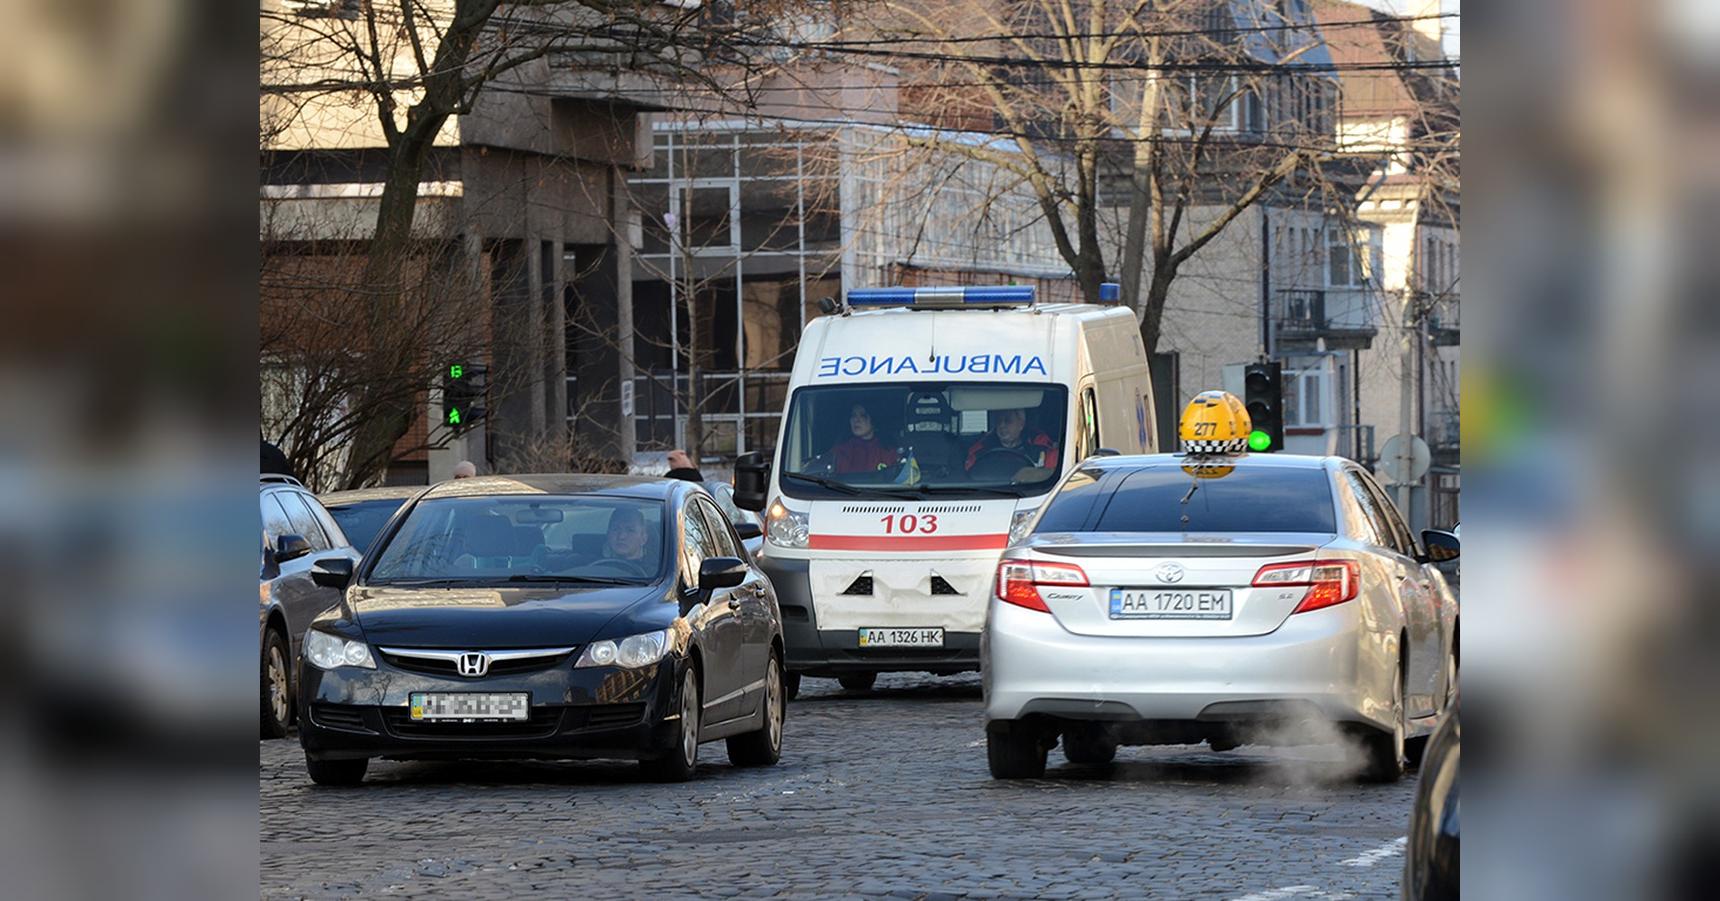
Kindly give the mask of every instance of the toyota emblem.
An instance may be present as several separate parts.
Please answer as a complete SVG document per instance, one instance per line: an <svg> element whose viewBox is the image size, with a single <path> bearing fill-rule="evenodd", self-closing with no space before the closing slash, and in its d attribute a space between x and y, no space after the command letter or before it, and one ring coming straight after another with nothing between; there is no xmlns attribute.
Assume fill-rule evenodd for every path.
<svg viewBox="0 0 1720 901"><path fill-rule="evenodd" d="M1158 580L1165 583L1174 583L1179 582L1184 578L1185 570L1181 565L1173 562L1163 564L1156 568L1155 575Z"/></svg>
<svg viewBox="0 0 1720 901"><path fill-rule="evenodd" d="M469 652L461 655L458 660L458 668L460 675L468 677L478 677L486 674L490 663L489 655L478 652Z"/></svg>

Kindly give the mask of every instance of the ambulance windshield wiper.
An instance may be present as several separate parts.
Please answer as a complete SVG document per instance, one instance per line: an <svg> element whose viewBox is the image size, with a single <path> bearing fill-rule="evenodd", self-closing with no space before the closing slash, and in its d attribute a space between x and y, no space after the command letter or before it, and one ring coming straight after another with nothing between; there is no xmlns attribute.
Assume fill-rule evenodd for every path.
<svg viewBox="0 0 1720 901"><path fill-rule="evenodd" d="M859 495L863 492L854 486L838 480L789 471L784 471L783 476L813 483L839 492L851 495Z"/></svg>
<svg viewBox="0 0 1720 901"><path fill-rule="evenodd" d="M886 494L892 496L915 497L944 496L1016 498L1020 496L1018 493L1002 489L959 485L917 485L913 486L869 486L870 492Z"/></svg>

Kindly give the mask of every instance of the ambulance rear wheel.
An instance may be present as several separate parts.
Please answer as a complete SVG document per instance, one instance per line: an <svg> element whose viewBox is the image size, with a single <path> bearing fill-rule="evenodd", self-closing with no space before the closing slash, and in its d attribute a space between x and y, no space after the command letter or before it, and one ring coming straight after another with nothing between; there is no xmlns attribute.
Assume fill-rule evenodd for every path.
<svg viewBox="0 0 1720 901"><path fill-rule="evenodd" d="M877 673L866 672L868 673L856 673L842 674L837 678L843 688L852 691L868 691L875 685Z"/></svg>

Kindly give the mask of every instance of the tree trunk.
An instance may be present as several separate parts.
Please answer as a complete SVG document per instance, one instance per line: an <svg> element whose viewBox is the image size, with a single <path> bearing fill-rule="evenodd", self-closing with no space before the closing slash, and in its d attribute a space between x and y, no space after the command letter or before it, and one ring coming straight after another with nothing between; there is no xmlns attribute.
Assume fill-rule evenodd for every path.
<svg viewBox="0 0 1720 901"><path fill-rule="evenodd" d="M1154 266L1147 293L1142 304L1143 315L1140 328L1141 337L1149 358L1156 352L1161 334L1163 316L1170 286L1175 277L1174 267L1168 265Z"/></svg>
<svg viewBox="0 0 1720 901"><path fill-rule="evenodd" d="M346 468L341 480L347 489L366 485L390 463L395 445L410 428L418 412L412 399L421 395L412 386L421 369L416 336L398 334L396 328L402 296L407 289L404 274L413 251L412 230L420 181L428 158L435 129L414 128L404 133L391 153L361 287L363 301L368 305L360 366L366 370L364 394L355 401L358 408L377 412L355 431Z"/></svg>

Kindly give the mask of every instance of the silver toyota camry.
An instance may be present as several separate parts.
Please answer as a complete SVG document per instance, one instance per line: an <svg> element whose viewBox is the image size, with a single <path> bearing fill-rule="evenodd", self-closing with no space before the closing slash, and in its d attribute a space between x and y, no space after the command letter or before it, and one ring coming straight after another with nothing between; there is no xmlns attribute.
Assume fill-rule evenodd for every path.
<svg viewBox="0 0 1720 901"><path fill-rule="evenodd" d="M1172 455L1093 457L1071 473L1042 507L1028 535L1002 555L982 639L987 748L994 778L1032 778L1043 774L1049 750L1060 742L1070 763L1109 764L1119 744L1209 743L1215 751L1247 744L1296 744L1347 738L1363 752L1362 779L1399 779L1455 693L1458 644L1458 603L1434 563L1456 557L1459 540L1448 532L1425 531L1418 542L1371 474L1345 458L1269 454L1223 458L1223 465L1193 465L1194 458Z"/></svg>

